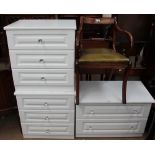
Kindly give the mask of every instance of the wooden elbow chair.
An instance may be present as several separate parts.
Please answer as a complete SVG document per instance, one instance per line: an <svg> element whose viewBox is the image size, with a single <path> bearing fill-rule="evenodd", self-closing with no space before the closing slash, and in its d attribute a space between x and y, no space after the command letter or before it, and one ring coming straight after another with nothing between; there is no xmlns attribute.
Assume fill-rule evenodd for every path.
<svg viewBox="0 0 155 155"><path fill-rule="evenodd" d="M121 69L125 69L124 74L122 86L122 100L123 104L126 104L126 88L127 84L128 72L130 66L130 62L128 57L125 52L127 50L133 46L133 38L131 34L127 31L121 29L117 24L116 18L104 18L106 17L101 18L87 17L81 16L80 19L80 26L76 36L76 45L78 48L78 57L76 60L76 104L79 104L80 75L83 74L91 74L95 73L102 74L104 69L110 69L114 70ZM103 31L102 38L84 38L84 25L87 25L87 27L90 27L94 25L100 25L104 27ZM127 39L128 46L127 47L124 51L124 55L117 52L116 47L116 38L118 33L123 34ZM97 42L102 41L103 43L103 47L98 48L94 47L90 48L85 48L83 45L84 41L85 43L91 41L94 40Z"/></svg>

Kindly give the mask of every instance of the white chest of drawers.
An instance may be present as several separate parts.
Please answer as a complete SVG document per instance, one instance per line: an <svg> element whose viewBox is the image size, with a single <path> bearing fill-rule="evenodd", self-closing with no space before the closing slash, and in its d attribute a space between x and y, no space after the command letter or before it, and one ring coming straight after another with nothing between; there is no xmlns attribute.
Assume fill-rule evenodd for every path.
<svg viewBox="0 0 155 155"><path fill-rule="evenodd" d="M76 24L74 20L20 20L3 28L6 30L11 64L12 71L15 88L15 93L17 100L18 107L19 111L23 134L25 138L65 138L74 139L74 95L75 97L74 88L74 55L75 34Z"/></svg>
<svg viewBox="0 0 155 155"><path fill-rule="evenodd" d="M122 104L121 99L121 81L87 81L81 82L80 91L80 103L76 107L76 137L131 137L142 136L144 132L146 124L150 110L151 104L155 102L151 95L149 93L140 81L128 81L127 94L127 104Z"/></svg>

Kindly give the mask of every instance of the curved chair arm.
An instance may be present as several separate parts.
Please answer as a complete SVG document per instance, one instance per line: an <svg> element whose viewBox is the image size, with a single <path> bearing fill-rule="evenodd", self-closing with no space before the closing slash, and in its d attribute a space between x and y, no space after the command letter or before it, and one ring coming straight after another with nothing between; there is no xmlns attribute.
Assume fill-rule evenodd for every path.
<svg viewBox="0 0 155 155"><path fill-rule="evenodd" d="M127 31L120 28L117 24L116 22L115 26L116 30L120 32L121 33L125 34L127 36L130 43L130 48L134 47L133 46L133 37L131 33Z"/></svg>
<svg viewBox="0 0 155 155"><path fill-rule="evenodd" d="M80 32L82 31L77 31L76 34L76 44L75 42L76 47L79 47L80 45Z"/></svg>
<svg viewBox="0 0 155 155"><path fill-rule="evenodd" d="M76 58L79 58L81 54L81 48L82 46L80 42L81 36L81 31L77 31L76 33L75 44L76 54Z"/></svg>

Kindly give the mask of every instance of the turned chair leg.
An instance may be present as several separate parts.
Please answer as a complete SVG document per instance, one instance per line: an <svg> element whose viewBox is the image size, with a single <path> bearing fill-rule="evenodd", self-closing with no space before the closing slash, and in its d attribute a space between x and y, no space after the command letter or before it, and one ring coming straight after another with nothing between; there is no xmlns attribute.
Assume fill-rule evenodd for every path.
<svg viewBox="0 0 155 155"><path fill-rule="evenodd" d="M129 68L126 68L125 71L123 79L122 88L122 103L125 104L126 104L126 94L127 86L127 82L128 78Z"/></svg>
<svg viewBox="0 0 155 155"><path fill-rule="evenodd" d="M79 96L80 82L80 75L78 71L76 73L76 104L79 105Z"/></svg>

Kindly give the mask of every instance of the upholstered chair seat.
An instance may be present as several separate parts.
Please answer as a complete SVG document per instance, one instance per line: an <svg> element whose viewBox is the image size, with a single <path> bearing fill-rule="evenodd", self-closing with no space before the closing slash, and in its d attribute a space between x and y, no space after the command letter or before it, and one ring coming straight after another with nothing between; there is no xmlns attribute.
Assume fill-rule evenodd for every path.
<svg viewBox="0 0 155 155"><path fill-rule="evenodd" d="M114 51L113 49L101 48L90 48L88 49L84 49L81 56L80 55L79 61L80 63L85 62L89 62L93 63L94 61L94 63L99 62L105 62L103 63L109 62L107 63L112 62L118 62L127 63L129 62L129 58L128 58L125 56L119 53Z"/></svg>

